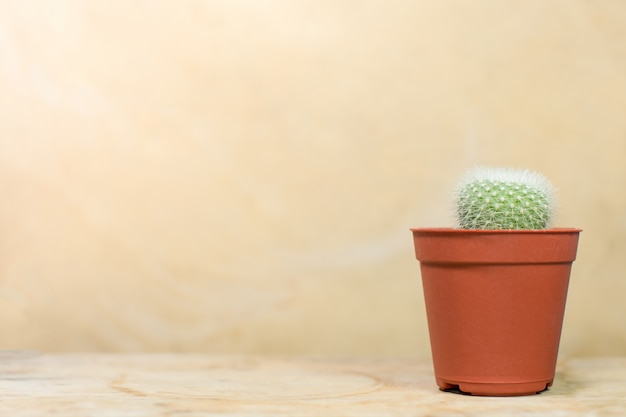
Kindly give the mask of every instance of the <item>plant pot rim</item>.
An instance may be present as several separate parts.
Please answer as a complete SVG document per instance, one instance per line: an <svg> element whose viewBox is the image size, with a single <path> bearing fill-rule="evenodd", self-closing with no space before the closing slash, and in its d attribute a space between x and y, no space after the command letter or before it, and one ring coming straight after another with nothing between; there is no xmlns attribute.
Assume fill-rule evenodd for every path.
<svg viewBox="0 0 626 417"><path fill-rule="evenodd" d="M465 264L520 264L572 262L575 258L580 229L572 228L560 228L529 230L483 230L444 228L418 228L411 230L413 234L416 258L421 262L432 263Z"/></svg>
<svg viewBox="0 0 626 417"><path fill-rule="evenodd" d="M444 227L422 227L420 228L410 228L410 231L417 233L427 233L450 234L476 234L480 235L491 234L499 234L503 235L514 234L556 234L579 233L583 230L579 228L558 228L536 229L467 229Z"/></svg>

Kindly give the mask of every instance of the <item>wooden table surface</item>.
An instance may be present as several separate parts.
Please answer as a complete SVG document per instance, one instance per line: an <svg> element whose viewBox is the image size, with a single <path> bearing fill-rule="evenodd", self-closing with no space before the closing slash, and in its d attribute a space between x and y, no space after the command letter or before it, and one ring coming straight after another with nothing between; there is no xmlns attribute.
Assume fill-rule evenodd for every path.
<svg viewBox="0 0 626 417"><path fill-rule="evenodd" d="M626 416L626 358L602 358L572 359L560 362L554 386L546 392L529 397L482 398L437 391L429 361L378 359L369 360L217 356L178 354L38 354L34 352L0 351L0 416L196 416L212 415L271 416L584 416Z"/></svg>

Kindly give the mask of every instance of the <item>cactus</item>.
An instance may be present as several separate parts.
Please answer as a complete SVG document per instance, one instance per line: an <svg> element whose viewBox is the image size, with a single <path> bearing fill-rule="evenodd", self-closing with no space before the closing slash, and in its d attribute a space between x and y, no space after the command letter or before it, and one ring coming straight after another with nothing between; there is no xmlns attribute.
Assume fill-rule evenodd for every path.
<svg viewBox="0 0 626 417"><path fill-rule="evenodd" d="M541 174L525 170L519 170L507 168L497 168L477 167L467 173L458 184L455 197L457 222L457 227L468 229L542 229L550 227L554 212L555 196L555 190L551 183Z"/></svg>

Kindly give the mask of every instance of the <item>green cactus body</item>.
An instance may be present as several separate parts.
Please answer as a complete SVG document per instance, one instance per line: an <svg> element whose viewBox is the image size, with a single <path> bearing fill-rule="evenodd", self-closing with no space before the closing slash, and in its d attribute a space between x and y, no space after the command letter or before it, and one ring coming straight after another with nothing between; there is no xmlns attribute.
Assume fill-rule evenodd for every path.
<svg viewBox="0 0 626 417"><path fill-rule="evenodd" d="M456 202L456 210L458 227L465 229L544 229L550 226L554 210L554 189L548 180L540 174L524 170L516 170L504 168L476 168L468 173L462 180L457 189Z"/></svg>

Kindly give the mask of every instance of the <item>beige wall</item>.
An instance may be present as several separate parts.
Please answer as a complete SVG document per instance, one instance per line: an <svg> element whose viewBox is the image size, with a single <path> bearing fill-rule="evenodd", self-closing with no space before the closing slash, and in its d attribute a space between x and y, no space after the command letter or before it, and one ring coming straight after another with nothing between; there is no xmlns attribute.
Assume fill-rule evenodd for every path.
<svg viewBox="0 0 626 417"><path fill-rule="evenodd" d="M626 24L626 3L620 0L576 1L351 1L345 0L261 1L0 1L0 347L68 351L184 351L426 356L429 352L418 266L413 257L409 226L451 225L447 203L454 179L474 164L510 165L541 170L561 189L558 225L584 228L572 278L561 351L563 355L626 354Z"/></svg>

